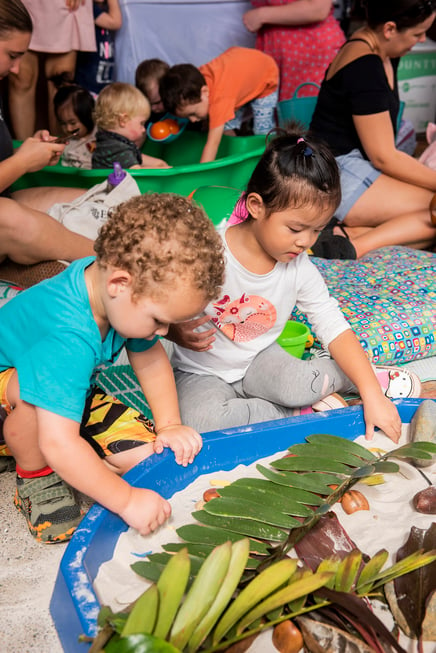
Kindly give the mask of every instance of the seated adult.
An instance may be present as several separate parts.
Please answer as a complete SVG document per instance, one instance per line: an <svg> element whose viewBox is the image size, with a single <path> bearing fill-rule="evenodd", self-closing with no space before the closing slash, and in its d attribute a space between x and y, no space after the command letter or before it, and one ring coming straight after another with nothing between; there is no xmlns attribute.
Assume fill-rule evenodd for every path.
<svg viewBox="0 0 436 653"><path fill-rule="evenodd" d="M395 147L395 136L399 101L397 81L397 69L400 57L406 54L416 44L424 41L435 17L436 0L365 0L366 23L349 38L327 69L320 91L310 128L315 135L324 139L335 154L341 174L342 201L336 213L337 223L333 220L312 249L315 255L327 258L357 258L376 248L391 245L407 245L415 248L426 249L433 246L436 235L436 228L431 219L430 204L436 189L436 172L421 164L418 160Z"/></svg>
<svg viewBox="0 0 436 653"><path fill-rule="evenodd" d="M56 139L45 130L38 131L34 136L26 139L20 147L14 151L11 137L0 110L0 261L7 257L19 263L26 264L53 259L71 260L93 254L93 244L91 240L68 230L55 220L45 213L54 203L71 201L85 191L83 189L50 187L30 188L14 192L10 192L10 186L25 173L39 170L45 166L56 164L66 145L56 143ZM21 58L28 48L32 31L32 22L29 14L20 0L0 0L0 78L4 78L11 71L18 72Z"/></svg>

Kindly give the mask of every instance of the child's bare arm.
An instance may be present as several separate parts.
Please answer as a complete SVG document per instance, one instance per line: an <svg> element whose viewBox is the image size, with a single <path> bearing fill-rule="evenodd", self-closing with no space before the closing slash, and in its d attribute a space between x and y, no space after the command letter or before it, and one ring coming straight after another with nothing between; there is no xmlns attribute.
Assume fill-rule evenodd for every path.
<svg viewBox="0 0 436 653"><path fill-rule="evenodd" d="M142 153L142 163L137 167L142 168L168 168L172 167L167 164L164 160L148 155Z"/></svg>
<svg viewBox="0 0 436 653"><path fill-rule="evenodd" d="M101 504L108 509L118 514L131 526L135 528L142 534L148 533L166 520L170 514L170 507L167 501L154 491L134 488L108 468L91 447L80 435L78 423L40 408L36 408L38 431L38 443L42 453L49 466L57 472L61 478L73 487Z"/></svg>
<svg viewBox="0 0 436 653"><path fill-rule="evenodd" d="M108 0L108 8L107 12L102 12L95 20L95 24L103 29L116 30L120 29L122 25L122 15L119 4L119 0Z"/></svg>
<svg viewBox="0 0 436 653"><path fill-rule="evenodd" d="M193 429L181 423L176 387L172 368L162 344L158 341L152 348L144 352L128 352L129 359L153 414L157 436L154 445L155 453L161 453L165 447L171 448L175 455L176 462L185 466L192 462L202 447L202 440L200 435Z"/></svg>
<svg viewBox="0 0 436 653"><path fill-rule="evenodd" d="M205 145L201 156L200 163L214 161L216 157L221 140L224 130L224 125L220 126L209 130L207 140Z"/></svg>
<svg viewBox="0 0 436 653"><path fill-rule="evenodd" d="M394 442L398 442L401 435L401 420L395 406L384 394L366 355L353 331L349 329L341 334L329 344L329 351L340 367L356 386L362 399L366 429L365 437L372 440L375 425L383 430Z"/></svg>

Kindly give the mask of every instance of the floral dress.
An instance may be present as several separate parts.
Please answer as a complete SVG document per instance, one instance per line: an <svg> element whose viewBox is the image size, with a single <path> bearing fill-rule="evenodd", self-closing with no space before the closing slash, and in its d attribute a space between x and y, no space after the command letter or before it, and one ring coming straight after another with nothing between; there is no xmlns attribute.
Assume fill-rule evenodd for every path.
<svg viewBox="0 0 436 653"><path fill-rule="evenodd" d="M276 60L280 71L280 81L279 100L291 98L299 84L310 81L320 85L326 69L346 39L338 22L333 15L333 4L329 15L324 21L300 26L290 26L264 25L258 33L256 43L257 48L270 55ZM252 0L252 5L257 8L263 6L275 6L289 4L298 0ZM308 87L300 90L297 96L314 95L314 88Z"/></svg>

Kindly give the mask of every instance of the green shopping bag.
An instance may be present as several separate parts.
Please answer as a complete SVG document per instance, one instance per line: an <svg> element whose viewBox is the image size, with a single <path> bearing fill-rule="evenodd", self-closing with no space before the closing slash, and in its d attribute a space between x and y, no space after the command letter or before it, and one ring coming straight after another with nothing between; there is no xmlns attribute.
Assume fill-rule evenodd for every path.
<svg viewBox="0 0 436 653"><path fill-rule="evenodd" d="M315 107L320 86L313 82L304 82L297 87L292 98L278 102L277 107L277 118L278 126L285 128L290 121L297 121L303 125L308 130ZM298 97L298 93L301 88L309 85L315 87L317 93L312 96Z"/></svg>

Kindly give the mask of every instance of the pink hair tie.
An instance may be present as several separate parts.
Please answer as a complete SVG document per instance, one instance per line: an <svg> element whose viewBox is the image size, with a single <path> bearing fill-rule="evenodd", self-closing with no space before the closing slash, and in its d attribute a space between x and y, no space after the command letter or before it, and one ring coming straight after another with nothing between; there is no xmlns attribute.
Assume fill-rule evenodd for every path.
<svg viewBox="0 0 436 653"><path fill-rule="evenodd" d="M303 137L301 137L297 140L297 144L301 142L305 142Z"/></svg>
<svg viewBox="0 0 436 653"><path fill-rule="evenodd" d="M245 221L249 217L249 213L247 209L245 201L246 197L245 191L241 196L236 203L232 213L228 220L227 224L232 225L240 224Z"/></svg>

